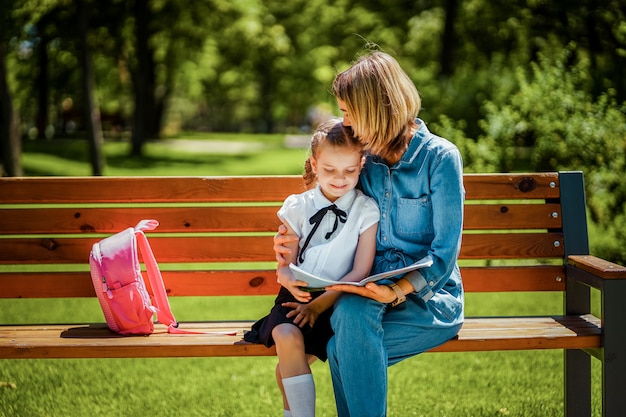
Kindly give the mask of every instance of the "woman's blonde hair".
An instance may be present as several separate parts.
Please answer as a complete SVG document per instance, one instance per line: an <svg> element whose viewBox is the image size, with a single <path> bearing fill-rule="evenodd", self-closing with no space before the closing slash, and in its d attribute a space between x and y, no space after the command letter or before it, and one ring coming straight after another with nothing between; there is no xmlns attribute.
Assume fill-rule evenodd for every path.
<svg viewBox="0 0 626 417"><path fill-rule="evenodd" d="M415 125L415 121L421 106L421 100L415 85L393 57L383 52L377 51L361 57L349 68L336 76L333 85L333 94L345 103L352 123L354 134L372 154L384 157L393 157L404 151L410 137L409 133Z"/></svg>
<svg viewBox="0 0 626 417"><path fill-rule="evenodd" d="M316 175L313 171L310 161L311 157L318 158L320 145L329 145L337 147L348 147L353 148L364 156L364 150L362 145L358 139L354 136L351 128L343 125L343 120L338 118L333 118L321 123L313 134L310 143L310 157L305 161L303 178L305 183L305 188L310 188L316 183L317 179Z"/></svg>

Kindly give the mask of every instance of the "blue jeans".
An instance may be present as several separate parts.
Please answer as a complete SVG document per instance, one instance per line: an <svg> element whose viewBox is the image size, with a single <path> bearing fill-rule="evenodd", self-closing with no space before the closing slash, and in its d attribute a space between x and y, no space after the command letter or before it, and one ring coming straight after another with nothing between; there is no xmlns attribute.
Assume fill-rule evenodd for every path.
<svg viewBox="0 0 626 417"><path fill-rule="evenodd" d="M330 341L327 348L338 414L339 417L351 417L385 416L387 405L387 367L407 358L428 350L442 344L456 335L462 326L462 295L457 297L444 292L440 292L427 302L415 296L409 296L406 302L395 308L389 308L385 305L370 299L346 293L336 302L331 320L335 335Z"/></svg>

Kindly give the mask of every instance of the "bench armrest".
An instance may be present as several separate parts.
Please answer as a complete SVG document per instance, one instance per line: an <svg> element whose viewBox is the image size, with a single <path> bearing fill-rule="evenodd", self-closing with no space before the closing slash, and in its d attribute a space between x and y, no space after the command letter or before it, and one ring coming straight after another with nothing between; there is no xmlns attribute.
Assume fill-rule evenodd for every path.
<svg viewBox="0 0 626 417"><path fill-rule="evenodd" d="M568 258L568 265L572 266L592 274L598 277L606 279L621 279L626 278L626 267L602 259L591 255L570 255Z"/></svg>

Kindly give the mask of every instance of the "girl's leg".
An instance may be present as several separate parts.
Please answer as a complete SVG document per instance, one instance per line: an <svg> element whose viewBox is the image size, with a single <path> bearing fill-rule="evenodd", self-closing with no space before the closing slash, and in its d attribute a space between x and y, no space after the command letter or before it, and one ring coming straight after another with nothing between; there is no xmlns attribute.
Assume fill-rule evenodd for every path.
<svg viewBox="0 0 626 417"><path fill-rule="evenodd" d="M283 401L283 406L285 411L288 412L289 410L289 406L284 389L282 380L283 378L281 374L280 368L280 364L277 364L275 373L277 384L280 390ZM310 365L317 360L316 356L306 354L308 364ZM289 413L285 415L290 415Z"/></svg>
<svg viewBox="0 0 626 417"><path fill-rule="evenodd" d="M281 393L282 398L283 402L283 409L285 410L289 410L289 407L287 399L285 394L284 387L282 381L282 376L280 372L280 364L277 364L275 373L276 379L277 384Z"/></svg>
<svg viewBox="0 0 626 417"><path fill-rule="evenodd" d="M280 377L279 387L283 396L283 402L293 417L315 417L315 387L309 366L316 358L305 354L304 345L304 339L301 331L294 324L279 324L273 329L272 333L276 346L279 363L276 374L278 380Z"/></svg>

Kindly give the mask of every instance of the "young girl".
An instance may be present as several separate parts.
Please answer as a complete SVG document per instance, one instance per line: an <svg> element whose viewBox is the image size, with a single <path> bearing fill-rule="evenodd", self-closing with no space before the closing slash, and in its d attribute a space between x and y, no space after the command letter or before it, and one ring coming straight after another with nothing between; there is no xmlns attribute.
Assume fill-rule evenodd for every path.
<svg viewBox="0 0 626 417"><path fill-rule="evenodd" d="M296 280L288 266L292 262L307 271L322 277L339 281L358 281L369 275L375 254L377 226L380 214L375 202L355 188L364 162L364 148L353 136L350 128L344 127L341 119L332 119L320 125L312 137L310 150L312 156L306 161L304 178L307 186L318 185L304 193L289 196L277 214L286 228L301 239L292 246L292 255L286 256L286 263L277 270L279 277L290 276L291 281ZM326 345L331 336L330 317L333 305L339 293L331 291L308 293L298 301L286 288L282 287L269 314L253 325L252 330L244 336L247 341L262 343L269 347L275 344L279 362L276 371L277 382L283 396L284 416L315 416L315 388L309 365L318 358L326 361ZM306 286L306 282L294 281L301 286Z"/></svg>

